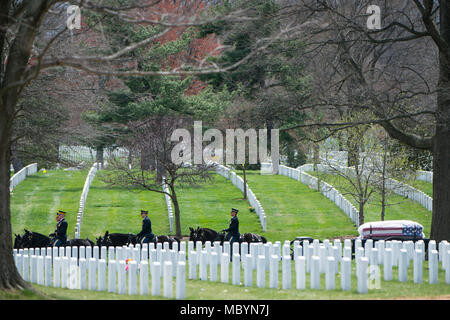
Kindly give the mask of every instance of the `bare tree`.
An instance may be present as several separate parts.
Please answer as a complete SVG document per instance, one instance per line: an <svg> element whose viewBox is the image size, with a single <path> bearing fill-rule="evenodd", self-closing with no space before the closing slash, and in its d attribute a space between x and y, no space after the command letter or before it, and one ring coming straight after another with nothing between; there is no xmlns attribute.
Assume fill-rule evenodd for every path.
<svg viewBox="0 0 450 320"><path fill-rule="evenodd" d="M168 195L172 202L174 208L175 216L176 235L181 237L181 212L178 197L176 191L180 185L194 185L211 179L210 170L214 169L213 163L209 164L193 165L185 162L177 163L172 158L172 151L178 142L170 140L175 129L188 128L193 125L185 119L176 117L160 116L156 116L143 121L135 122L129 124L132 136L131 140L135 150L145 150L149 155L153 156L157 164L157 172L143 168L140 164L129 166L127 161L123 159L113 158L109 164L108 169L101 179L111 185L115 185L125 187L140 187L152 192L162 193ZM168 186L168 191L165 191L164 184ZM161 175L162 179L157 178Z"/></svg>
<svg viewBox="0 0 450 320"><path fill-rule="evenodd" d="M370 202L375 194L376 190L375 186L379 178L376 171L376 167L372 165L374 159L378 154L379 149L376 139L373 134L367 131L373 131L369 125L348 128L347 132L351 131L352 136L355 137L355 141L360 141L357 148L358 165L351 167L341 167L333 163L329 159L327 153L325 156L327 167L326 172L330 172L335 175L344 182L340 185L343 195L348 195L353 198L358 205L359 217L359 225L363 225L365 218L365 205ZM318 177L324 174L320 172L316 172Z"/></svg>

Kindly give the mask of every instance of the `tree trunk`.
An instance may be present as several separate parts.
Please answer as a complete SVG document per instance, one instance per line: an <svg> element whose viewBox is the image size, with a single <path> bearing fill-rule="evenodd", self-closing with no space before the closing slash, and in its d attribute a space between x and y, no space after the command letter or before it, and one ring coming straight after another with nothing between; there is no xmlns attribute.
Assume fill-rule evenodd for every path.
<svg viewBox="0 0 450 320"><path fill-rule="evenodd" d="M178 237L182 237L181 228L180 208L179 205L175 190L175 188L173 185L169 185L170 188L172 196L171 195L172 202L174 206L175 218L175 226L176 236Z"/></svg>
<svg viewBox="0 0 450 320"><path fill-rule="evenodd" d="M385 194L384 181L383 183L382 197L381 204L381 221L384 221L385 217L385 211L386 203Z"/></svg>
<svg viewBox="0 0 450 320"><path fill-rule="evenodd" d="M433 207L431 233L430 238L437 241L450 240L450 141L450 61L448 60L450 56L450 48L447 57L440 52L440 71L438 87L436 119L436 132L434 137L433 154ZM444 28L450 28L450 4L441 0L441 35L450 45L450 32Z"/></svg>
<svg viewBox="0 0 450 320"><path fill-rule="evenodd" d="M128 160L128 167L131 168L132 164L133 157L131 148L129 149Z"/></svg>
<svg viewBox="0 0 450 320"><path fill-rule="evenodd" d="M314 141L313 148L313 170L318 173L317 165L318 165L320 160L320 156L319 151L320 153L319 147L319 143L315 142Z"/></svg>
<svg viewBox="0 0 450 320"><path fill-rule="evenodd" d="M360 200L359 205L359 225L360 227L363 223L364 225L364 202Z"/></svg>
<svg viewBox="0 0 450 320"><path fill-rule="evenodd" d="M156 164L156 181L157 183L161 183L163 179L163 178L166 174L166 170L162 163L159 161L157 161Z"/></svg>
<svg viewBox="0 0 450 320"><path fill-rule="evenodd" d="M145 171L150 170L150 159L147 152L145 150L141 150L141 160L140 162L141 166L141 170Z"/></svg>
<svg viewBox="0 0 450 320"><path fill-rule="evenodd" d="M386 168L388 142L386 137L384 141L385 146L383 156L382 171L382 175L381 180L382 178L381 198L381 221L384 221L385 216L386 200Z"/></svg>
<svg viewBox="0 0 450 320"><path fill-rule="evenodd" d="M96 151L96 161L97 163L101 163L101 167L103 167L104 160L103 155L103 150L104 152L103 146L97 146Z"/></svg>
<svg viewBox="0 0 450 320"><path fill-rule="evenodd" d="M347 166L350 167L355 166L355 167L359 165L359 151L358 149L360 141L357 141L357 139L354 134L349 134L348 138L347 139L347 153L348 151L347 160Z"/></svg>
<svg viewBox="0 0 450 320"><path fill-rule="evenodd" d="M9 191L10 169L10 151L11 131L13 113L9 113L6 104L0 103L0 109L2 112L2 117L0 117L0 289L26 288L30 287L21 277L16 268L12 252L12 236L10 212L10 196Z"/></svg>
<svg viewBox="0 0 450 320"><path fill-rule="evenodd" d="M247 182L246 173L245 164L243 164L243 177L244 185L243 192L244 198L246 201L247 197Z"/></svg>

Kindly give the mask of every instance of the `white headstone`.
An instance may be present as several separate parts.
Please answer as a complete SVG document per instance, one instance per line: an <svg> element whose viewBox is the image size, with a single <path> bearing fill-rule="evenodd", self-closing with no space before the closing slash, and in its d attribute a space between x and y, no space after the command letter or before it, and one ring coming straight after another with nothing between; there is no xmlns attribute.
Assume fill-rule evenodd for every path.
<svg viewBox="0 0 450 320"><path fill-rule="evenodd" d="M218 274L217 270L218 262L218 255L216 252L212 252L210 258L210 280L214 282L217 281L218 281Z"/></svg>
<svg viewBox="0 0 450 320"><path fill-rule="evenodd" d="M163 293L164 297L168 298L172 298L173 294L172 281L172 262L170 261L166 261L164 262L163 279Z"/></svg>
<svg viewBox="0 0 450 320"><path fill-rule="evenodd" d="M199 274L200 280L202 280L206 281L207 279L207 268L208 254L206 250L202 250L200 256Z"/></svg>
<svg viewBox="0 0 450 320"><path fill-rule="evenodd" d="M306 268L306 260L304 256L298 256L296 260L296 288L299 289L305 289L305 280L306 274L305 276Z"/></svg>
<svg viewBox="0 0 450 320"><path fill-rule="evenodd" d="M121 294L126 294L126 272L125 267L126 265L124 260L120 260L118 265L117 272L117 277L118 293Z"/></svg>
<svg viewBox="0 0 450 320"><path fill-rule="evenodd" d="M351 290L351 258L345 257L342 259L341 266L341 289L345 291L347 291Z"/></svg>
<svg viewBox="0 0 450 320"><path fill-rule="evenodd" d="M279 259L277 255L272 255L270 256L269 277L269 287L272 288L278 288L278 271Z"/></svg>
<svg viewBox="0 0 450 320"><path fill-rule="evenodd" d="M239 285L240 283L240 256L238 253L234 253L233 255L232 264L232 284L235 285Z"/></svg>
<svg viewBox="0 0 450 320"><path fill-rule="evenodd" d="M80 258L79 261L79 269L80 269L79 273L80 279L79 277L80 287L81 290L85 290L87 287L87 260L84 258Z"/></svg>
<svg viewBox="0 0 450 320"><path fill-rule="evenodd" d="M149 291L149 275L148 264L147 260L143 260L145 261L141 261L139 273L140 273L139 281L140 281L139 285L139 289L140 295L148 295Z"/></svg>
<svg viewBox="0 0 450 320"><path fill-rule="evenodd" d="M359 263L359 271L357 275L357 289L358 293L367 293L368 291L368 271L367 273L369 260L365 257L361 257L357 262L358 265Z"/></svg>
<svg viewBox="0 0 450 320"><path fill-rule="evenodd" d="M38 256L37 259L37 284L44 285L44 257L42 256Z"/></svg>
<svg viewBox="0 0 450 320"><path fill-rule="evenodd" d="M98 291L106 291L106 259L100 259L98 262ZM104 252L104 258L106 255L106 249L105 247L101 247L105 249Z"/></svg>
<svg viewBox="0 0 450 320"><path fill-rule="evenodd" d="M46 255L48 256L45 256L45 285L47 286L51 286L52 282L52 258L50 255Z"/></svg>
<svg viewBox="0 0 450 320"><path fill-rule="evenodd" d="M310 288L313 289L320 289L320 261L319 257L314 255L311 259L311 263L310 282Z"/></svg>
<svg viewBox="0 0 450 320"><path fill-rule="evenodd" d="M88 290L96 290L96 284L97 278L96 280L97 264L97 259L93 258L90 258L88 261L88 271L89 269L88 276Z"/></svg>
<svg viewBox="0 0 450 320"><path fill-rule="evenodd" d="M436 284L438 281L438 251L436 250L432 250L429 254L429 283L432 284Z"/></svg>
<svg viewBox="0 0 450 320"><path fill-rule="evenodd" d="M189 279L197 279L197 252L195 251L191 251L190 256L189 260L188 258L189 266Z"/></svg>
<svg viewBox="0 0 450 320"><path fill-rule="evenodd" d="M415 249L414 255L413 268L413 277L414 283L422 283L423 275L423 270L422 251L419 249Z"/></svg>
<svg viewBox="0 0 450 320"><path fill-rule="evenodd" d="M258 288L264 288L265 286L265 256L263 255L259 255L257 261L257 283L256 283Z"/></svg>
<svg viewBox="0 0 450 320"><path fill-rule="evenodd" d="M333 257L329 257L328 256L327 261L325 276L326 290L334 290L335 288L335 258Z"/></svg>
<svg viewBox="0 0 450 320"><path fill-rule="evenodd" d="M185 267L185 262L183 261L179 261L177 266L176 285L176 299L185 299L186 295L186 288Z"/></svg>
<svg viewBox="0 0 450 320"><path fill-rule="evenodd" d="M225 252L222 254L221 261L221 282L226 283L230 282L229 281L229 260L230 262L229 256L227 252Z"/></svg>
<svg viewBox="0 0 450 320"><path fill-rule="evenodd" d="M252 256L249 254L245 254L247 255L243 256L243 259L245 259L245 262L243 266L244 268L244 285L247 286L252 286Z"/></svg>
<svg viewBox="0 0 450 320"><path fill-rule="evenodd" d="M128 267L128 294L132 295L136 295L137 293L137 262L135 261L130 261L128 265L129 269Z"/></svg>
<svg viewBox="0 0 450 320"><path fill-rule="evenodd" d="M282 288L283 290L292 288L291 287L291 259L290 255L285 255L284 257L283 255L282 266Z"/></svg>
<svg viewBox="0 0 450 320"><path fill-rule="evenodd" d="M116 283L117 265L116 260L110 259L108 263L108 292L112 292L112 293L116 292Z"/></svg>
<svg viewBox="0 0 450 320"><path fill-rule="evenodd" d="M156 261L155 261L153 262L152 263L152 267L153 271L152 278L152 295L157 296L161 295L160 294L160 286L161 286L160 282L161 266L160 262Z"/></svg>
<svg viewBox="0 0 450 320"><path fill-rule="evenodd" d="M63 256L61 260L61 284L62 288L67 288L68 286L69 268L69 259L67 256Z"/></svg>
<svg viewBox="0 0 450 320"><path fill-rule="evenodd" d="M399 265L398 269L399 275L399 281L402 282L406 282L407 280L407 251L406 249L402 249L400 250L399 261Z"/></svg>
<svg viewBox="0 0 450 320"><path fill-rule="evenodd" d="M384 279L385 281L389 281L392 280L392 249L390 248L386 248L384 252L385 252L384 259Z"/></svg>

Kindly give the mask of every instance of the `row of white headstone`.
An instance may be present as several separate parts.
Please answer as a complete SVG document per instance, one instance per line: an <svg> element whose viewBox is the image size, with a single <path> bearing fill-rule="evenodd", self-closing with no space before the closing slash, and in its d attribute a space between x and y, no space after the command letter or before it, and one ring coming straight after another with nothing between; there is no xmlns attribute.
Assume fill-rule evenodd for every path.
<svg viewBox="0 0 450 320"><path fill-rule="evenodd" d="M286 176L301 182L304 184L309 186L313 189L319 191L330 200L334 202L355 224L357 226L359 226L359 211L353 206L349 200L336 189L331 185L323 181L320 182L320 191L319 188L319 179L305 172L305 170L310 168L308 164L302 166L297 169L292 168L282 165L279 166L278 174Z"/></svg>
<svg viewBox="0 0 450 320"><path fill-rule="evenodd" d="M247 192L247 197L250 204L254 209L256 214L257 214L264 232L267 230L267 226L266 217L264 209L254 193L249 187L248 184L244 184L243 179L230 169L220 164L216 164L215 169L216 167L216 173L220 174L228 180L242 192L244 192L244 186Z"/></svg>
<svg viewBox="0 0 450 320"><path fill-rule="evenodd" d="M84 214L84 209L90 186L95 177L96 174L101 165L101 163L94 163L91 168L86 178L82 193L80 198L79 209L77 215L77 217L75 229L75 238L80 238L83 214Z"/></svg>
<svg viewBox="0 0 450 320"><path fill-rule="evenodd" d="M74 162L82 162L80 161L93 162L97 157L97 152L95 149L84 146L77 146L59 145L59 159ZM114 158L127 159L129 155L128 149L124 148L116 148L113 150L108 150L110 149L103 150L103 159L108 160L106 159Z"/></svg>
<svg viewBox="0 0 450 320"><path fill-rule="evenodd" d="M151 294L157 296L161 295L161 279L163 287L163 296L167 298L173 298L173 279L176 279L175 298L180 299L186 298L185 251L171 250L159 247L148 250L149 246L141 247L110 247L106 252L106 248L90 247L43 248L14 250L14 255L17 268L24 280L42 285L73 289L100 291L106 291L121 294L128 294L133 295L138 294L145 295L149 294L149 277L151 281Z"/></svg>
<svg viewBox="0 0 450 320"><path fill-rule="evenodd" d="M11 177L10 180L10 192L13 192L14 188L24 180L25 180L27 176L33 174L37 172L37 163L33 163L23 168L18 172Z"/></svg>
<svg viewBox="0 0 450 320"><path fill-rule="evenodd" d="M311 244L307 241L303 241L303 246L298 241L294 242L294 250L291 256L289 240L285 242L281 248L281 242L271 243L253 243L233 244L233 250L234 254L230 252L230 244L225 242L223 247L216 241L213 246L207 242L203 248L200 242L196 243L196 251L192 242L188 244L189 279L219 281L218 268L220 264L220 282L229 283L229 264L232 263L231 284L236 285L241 285L241 267L244 272L244 286L253 286L253 270L256 270L256 287L266 287L266 273L269 272L269 288L279 288L279 264L281 260L282 274L281 289L291 289L292 274L291 267L293 258L295 269L295 281L297 289L305 289L306 281L306 274L310 273L310 289L320 289L320 280L321 274L325 274L325 290L334 290L336 275L340 274L341 290L351 290L352 245L350 240L344 241L344 247L339 239L331 243L328 239L321 243L315 239ZM385 281L393 280L393 266L398 266L398 278L400 282L407 281L407 272L412 260L414 283L423 283L423 262L425 258L425 244L422 240L415 243L411 241L377 241L367 240L363 246L361 240L355 240L355 256L357 288L358 293L367 293L371 285L375 285L381 277L379 265L383 265L384 272L383 277ZM450 244L445 241L441 242L437 251L435 242L430 240L429 249L429 284L437 283L439 265L438 261L442 261L442 268L445 272L445 282L450 285Z"/></svg>
<svg viewBox="0 0 450 320"><path fill-rule="evenodd" d="M140 294L148 293L148 271L149 265L152 282L152 295L159 295L161 277L163 280L164 296L172 297L172 278L176 277L176 297L182 299L185 295L185 275L186 253L188 261L188 279L219 281L219 265L221 282L230 283L230 263L231 265L231 285L241 285L241 270L244 276L243 282L244 286L253 286L253 270L256 270L256 286L260 288L266 287L266 274L269 274L269 288L279 288L279 265L281 260L281 289L290 289L292 278L292 260L294 260L295 281L297 289L306 289L306 277L309 272L311 289L320 289L321 274L325 274L325 290L335 289L335 277L340 274L341 290L350 290L352 275L352 242L347 239L343 243L339 240L324 240L321 244L318 240L302 242L295 241L292 256L290 243L286 240L283 245L278 241L274 243L234 243L232 249L229 242L224 242L222 247L219 242L194 243L190 241L186 250L186 242L174 243L171 250L168 243L150 244L108 248L88 247L28 249L15 250L16 263L24 278L40 284L70 287L66 279L72 265L78 265L77 273L69 279L78 279L71 287L93 290L106 290L105 275L108 267L108 291L122 294L126 293L125 279L128 271L128 294L137 293L137 281L135 276L138 269L140 274ZM407 281L408 270L412 261L414 283L423 283L423 262L425 258L425 243L421 241L377 241L367 240L363 245L361 240L356 240L354 245L357 285L357 292L366 293L372 284L382 277L379 266L383 265L383 280L388 281L393 280L393 266L398 266L398 280L402 282ZM428 262L429 284L438 283L439 261L445 273L445 282L450 285L450 244L446 241L440 242L438 248L435 241L430 241L428 249ZM90 279L89 274L95 275L98 270L98 278L96 283L93 275ZM45 276L53 269L53 278ZM89 280L86 287L86 271Z"/></svg>
<svg viewBox="0 0 450 320"><path fill-rule="evenodd" d="M417 170L416 173L416 180L426 181L427 182L432 183L433 181L433 173L434 172L430 171Z"/></svg>

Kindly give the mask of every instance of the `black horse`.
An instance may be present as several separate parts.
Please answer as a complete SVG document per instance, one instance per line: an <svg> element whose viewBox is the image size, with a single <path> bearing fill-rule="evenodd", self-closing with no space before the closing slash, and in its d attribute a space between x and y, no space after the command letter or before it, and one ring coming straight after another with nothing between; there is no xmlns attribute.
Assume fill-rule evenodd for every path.
<svg viewBox="0 0 450 320"><path fill-rule="evenodd" d="M137 240L137 239L136 235L131 234L119 233L109 233L109 231L106 231L104 236L102 237L97 238L97 244L99 247L104 246L108 247L111 246L120 246L132 244L136 244Z"/></svg>
<svg viewBox="0 0 450 320"><path fill-rule="evenodd" d="M203 228L197 227L197 229L194 229L190 227L190 238L189 240L194 242L201 241L203 244L208 241L212 242L217 241L221 241L221 240L222 238L222 241L224 236L220 235L220 237L217 231L207 228Z"/></svg>
<svg viewBox="0 0 450 320"><path fill-rule="evenodd" d="M160 235L155 235L154 243L163 243L168 242L169 244L169 249L173 249L173 243L176 242L178 243L178 252L180 249L180 244L181 240L177 237L176 236Z"/></svg>
<svg viewBox="0 0 450 320"><path fill-rule="evenodd" d="M36 232L32 232L25 229L25 234L22 236L16 234L15 246L16 248L16 241L19 248L37 248L52 247L53 239L49 237L42 234ZM70 246L74 247L87 246L95 246L94 242L89 239L71 239L66 242L63 246Z"/></svg>
<svg viewBox="0 0 450 320"><path fill-rule="evenodd" d="M23 243L22 236L17 234L15 234L14 245L14 249L23 249L24 247L23 248Z"/></svg>
<svg viewBox="0 0 450 320"><path fill-rule="evenodd" d="M70 239L72 240L68 240L64 246L78 247L83 246L87 247L89 246L93 247L95 245L93 241L89 239Z"/></svg>
<svg viewBox="0 0 450 320"><path fill-rule="evenodd" d="M246 233L241 237L242 241L240 242L255 243L261 242L263 243L267 243L267 242L266 238L260 235L252 233Z"/></svg>
<svg viewBox="0 0 450 320"><path fill-rule="evenodd" d="M24 234L21 238L22 238L22 247L25 248L40 248L47 247L51 246L51 240L49 237L42 234L36 232L32 232L28 230L24 229L25 233Z"/></svg>

